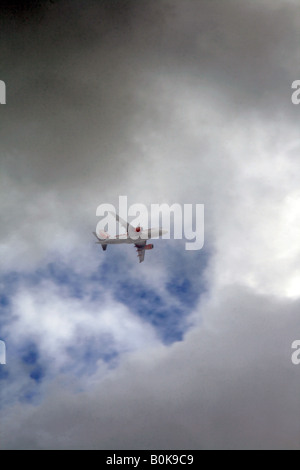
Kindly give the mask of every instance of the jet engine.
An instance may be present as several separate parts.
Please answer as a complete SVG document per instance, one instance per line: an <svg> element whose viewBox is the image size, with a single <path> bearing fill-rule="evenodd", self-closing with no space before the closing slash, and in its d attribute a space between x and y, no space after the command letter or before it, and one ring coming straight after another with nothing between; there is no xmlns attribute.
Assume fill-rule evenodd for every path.
<svg viewBox="0 0 300 470"><path fill-rule="evenodd" d="M145 250L151 250L155 247L154 246L153 244L150 244L145 246Z"/></svg>

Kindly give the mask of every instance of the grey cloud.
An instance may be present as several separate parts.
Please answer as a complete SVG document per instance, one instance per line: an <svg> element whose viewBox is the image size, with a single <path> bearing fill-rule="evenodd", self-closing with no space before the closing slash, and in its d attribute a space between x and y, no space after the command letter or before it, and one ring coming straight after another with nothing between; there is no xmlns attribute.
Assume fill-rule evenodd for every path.
<svg viewBox="0 0 300 470"><path fill-rule="evenodd" d="M88 248L90 232L96 224L95 211L100 202L117 203L118 194L126 194L135 202L197 202L206 204L206 226L210 260L205 276L209 299L197 308L191 320L204 323L192 329L182 343L128 357L105 382L94 377L95 384L85 383L86 393L77 395L73 389L63 392L60 383L45 391L43 403L36 407L21 405L1 414L2 448L100 447L105 448L197 448L298 447L297 436L299 432L298 371L290 362L290 345L297 335L298 302L287 295L291 281L297 286L298 232L297 196L299 189L299 125L299 108L292 106L290 99L290 82L298 78L299 7L297 2L287 1L195 1L149 2L108 2L57 2L37 21L16 26L12 35L4 24L0 49L4 64L3 75L8 87L8 105L0 107L1 176L1 271L38 267L55 249L74 267L78 255L82 269L96 268L95 254ZM168 250L162 250L161 267L156 268L166 283ZM172 261L172 273L182 267ZM150 283L151 272L146 269L145 279Z"/></svg>

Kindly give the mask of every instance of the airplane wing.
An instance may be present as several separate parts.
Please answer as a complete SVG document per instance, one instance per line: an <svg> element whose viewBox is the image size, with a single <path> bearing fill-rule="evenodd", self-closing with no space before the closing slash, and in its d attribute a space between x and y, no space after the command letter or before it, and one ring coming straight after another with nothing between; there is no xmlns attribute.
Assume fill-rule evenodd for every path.
<svg viewBox="0 0 300 470"><path fill-rule="evenodd" d="M113 244L111 245L118 244L127 244L128 242L128 238L123 238L119 237L115 238L109 238L109 237L101 239L102 238L99 238L95 231L93 233L97 239L96 244L104 245L108 245Z"/></svg>
<svg viewBox="0 0 300 470"><path fill-rule="evenodd" d="M119 223L125 228L127 233L129 233L130 229L135 230L133 226L123 219L117 214L111 211L110 210L110 214L114 217L115 217L118 223Z"/></svg>
<svg viewBox="0 0 300 470"><path fill-rule="evenodd" d="M140 263L142 263L144 261L145 255L145 251L146 241L142 242L140 242L136 244L135 245L136 249L137 247L137 251Z"/></svg>

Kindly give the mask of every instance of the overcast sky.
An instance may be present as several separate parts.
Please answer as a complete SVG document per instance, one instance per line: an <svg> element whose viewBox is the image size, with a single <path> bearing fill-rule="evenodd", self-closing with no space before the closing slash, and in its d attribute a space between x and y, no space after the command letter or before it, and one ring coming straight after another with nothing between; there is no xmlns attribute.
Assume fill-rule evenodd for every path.
<svg viewBox="0 0 300 470"><path fill-rule="evenodd" d="M299 309L300 305L300 108L291 104L292 82L300 78L300 6L298 0L60 0L49 2L9 2L0 9L0 77L7 85L7 105L0 105L0 339L7 343L7 366L0 366L0 449L300 449L300 367L292 365L292 341L300 339ZM97 225L96 208L103 203L117 204L119 195L127 195L130 203L205 204L205 247L200 251L185 251L185 240L155 240L155 250L147 253L145 263L139 265L132 246L110 247L105 254L95 245L92 233Z"/></svg>

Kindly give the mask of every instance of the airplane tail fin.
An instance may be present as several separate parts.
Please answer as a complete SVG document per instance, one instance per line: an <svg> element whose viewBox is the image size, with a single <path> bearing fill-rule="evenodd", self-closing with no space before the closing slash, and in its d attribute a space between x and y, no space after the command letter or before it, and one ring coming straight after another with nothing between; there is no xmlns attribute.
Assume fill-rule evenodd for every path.
<svg viewBox="0 0 300 470"><path fill-rule="evenodd" d="M110 237L106 232L100 231L98 235L96 232L93 232L94 236L96 237L98 241L97 240L96 244L100 244L102 247L103 251L107 251L107 246L109 245L105 244L105 240L108 240Z"/></svg>

